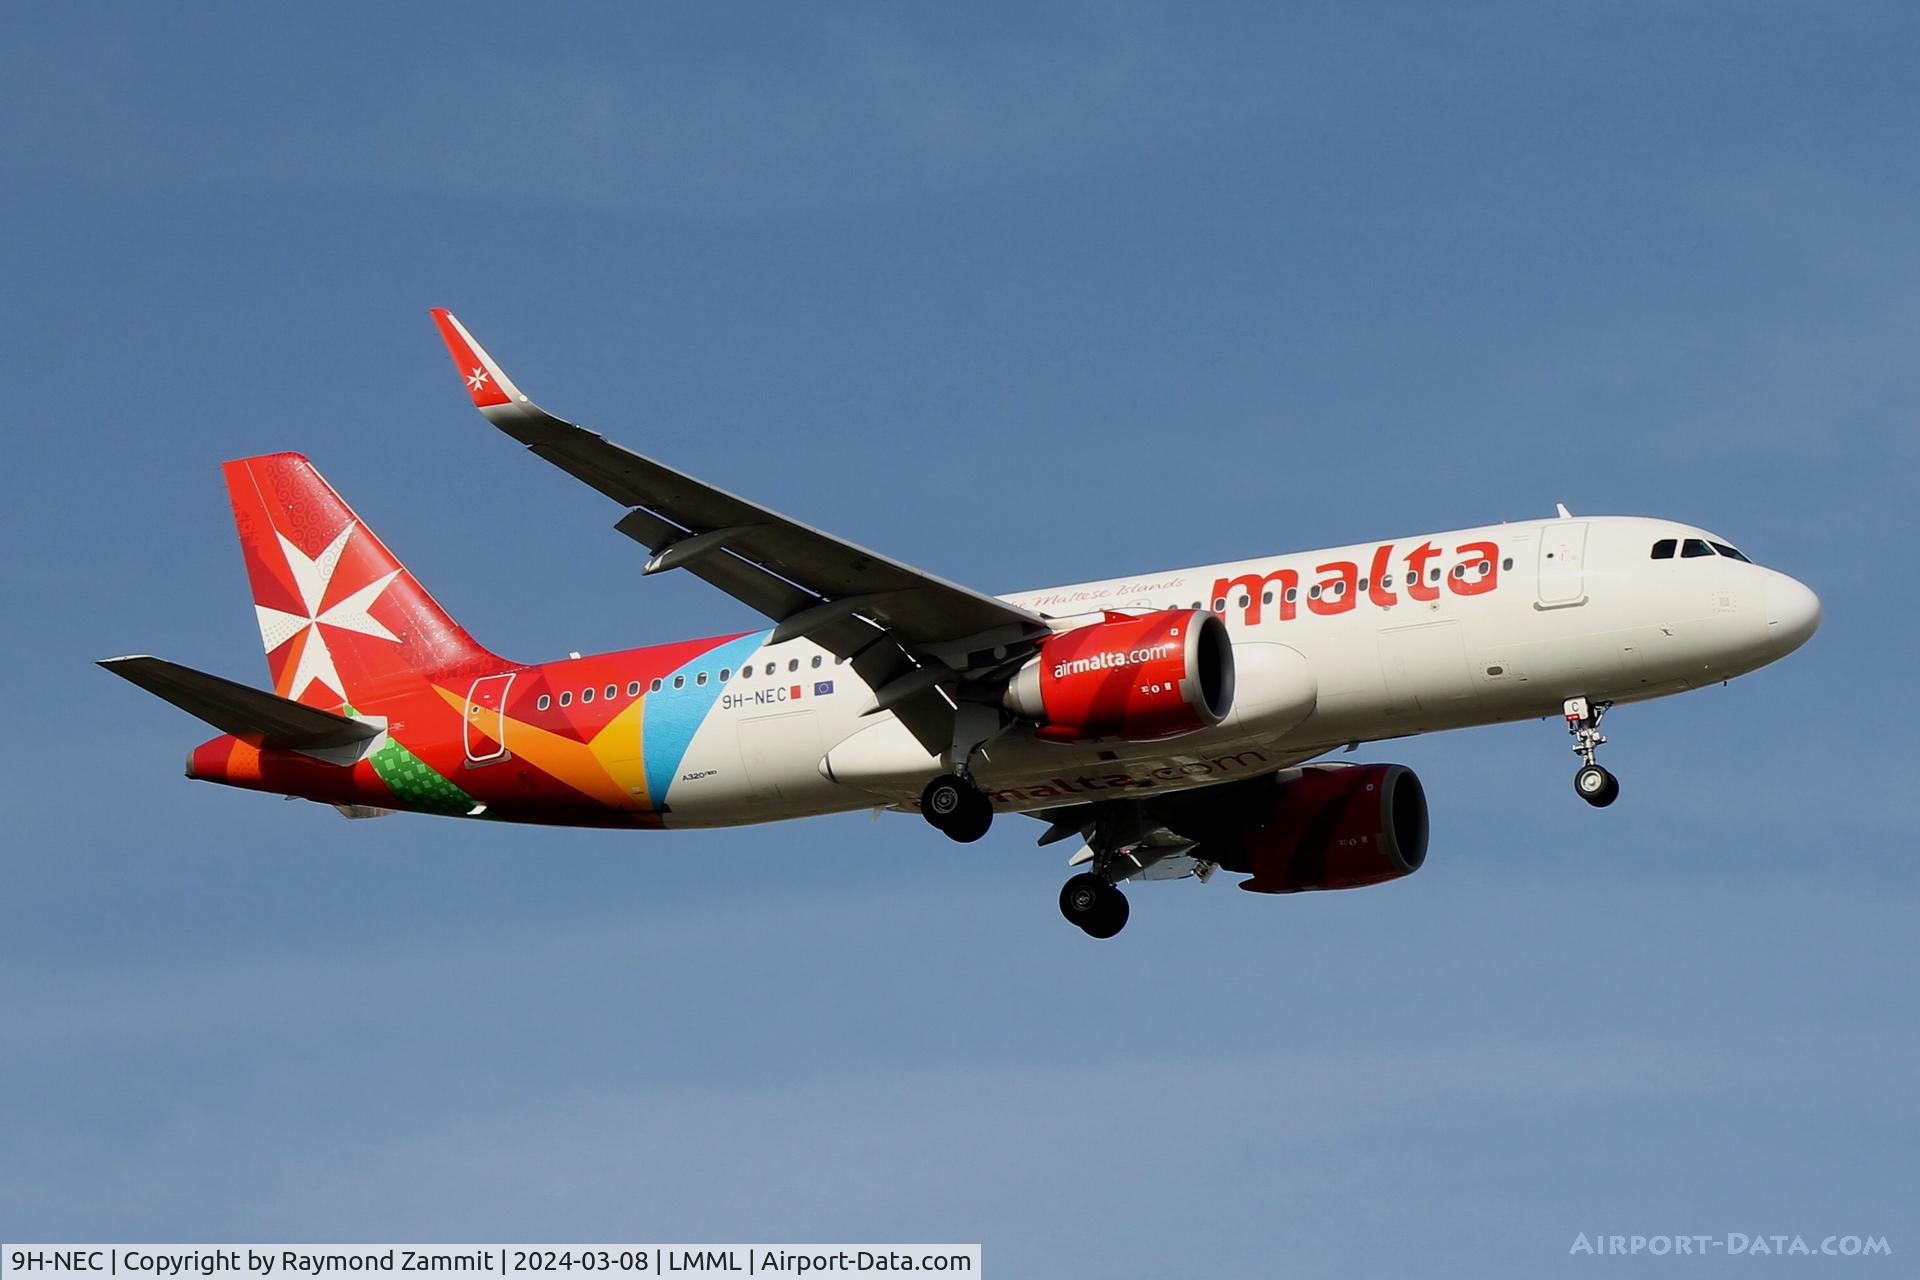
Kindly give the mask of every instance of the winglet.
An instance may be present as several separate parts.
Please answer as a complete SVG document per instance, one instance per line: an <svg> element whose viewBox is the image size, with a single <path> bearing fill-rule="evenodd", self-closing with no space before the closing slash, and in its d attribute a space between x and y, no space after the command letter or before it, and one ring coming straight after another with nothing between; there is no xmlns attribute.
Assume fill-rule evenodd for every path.
<svg viewBox="0 0 1920 1280"><path fill-rule="evenodd" d="M531 403L451 312L442 308L434 308L431 314L454 362L464 380L475 407L483 411L503 405Z"/></svg>

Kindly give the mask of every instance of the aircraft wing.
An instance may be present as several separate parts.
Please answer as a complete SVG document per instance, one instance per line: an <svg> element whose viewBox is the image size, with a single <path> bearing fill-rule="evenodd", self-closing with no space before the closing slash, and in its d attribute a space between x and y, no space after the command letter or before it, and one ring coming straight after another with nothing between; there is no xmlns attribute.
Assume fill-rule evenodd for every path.
<svg viewBox="0 0 1920 1280"><path fill-rule="evenodd" d="M475 405L490 422L546 460L631 509L615 526L653 552L645 573L683 567L775 621L774 642L805 636L850 662L878 696L878 709L893 710L930 752L941 753L951 745L952 702L934 691L969 672L1000 664L1008 651L1049 633L1048 623L1039 615L884 556L713 486L547 413L523 394L450 311L435 309L433 318Z"/></svg>

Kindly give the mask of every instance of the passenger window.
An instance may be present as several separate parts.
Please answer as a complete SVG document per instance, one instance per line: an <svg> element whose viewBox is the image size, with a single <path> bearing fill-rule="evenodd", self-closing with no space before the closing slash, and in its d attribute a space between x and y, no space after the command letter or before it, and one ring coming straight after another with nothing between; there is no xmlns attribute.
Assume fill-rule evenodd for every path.
<svg viewBox="0 0 1920 1280"><path fill-rule="evenodd" d="M1441 579L1441 569L1436 566L1430 572L1429 577L1429 581L1436 583Z"/></svg>
<svg viewBox="0 0 1920 1280"><path fill-rule="evenodd" d="M1455 579L1464 579L1466 572L1466 567L1463 563L1453 566L1452 575Z"/></svg>
<svg viewBox="0 0 1920 1280"><path fill-rule="evenodd" d="M550 708L552 700L550 696L544 694L539 697L537 704L537 710L541 711L545 711Z"/></svg>
<svg viewBox="0 0 1920 1280"><path fill-rule="evenodd" d="M1274 593L1270 590L1263 593L1262 600L1263 604L1271 605L1274 601Z"/></svg>
<svg viewBox="0 0 1920 1280"><path fill-rule="evenodd" d="M1298 591L1297 587L1291 587L1286 590L1285 598L1287 602L1296 602L1298 595Z"/></svg>
<svg viewBox="0 0 1920 1280"><path fill-rule="evenodd" d="M615 684L610 684L606 687L604 695L606 699L611 700L615 699L618 695L618 686Z"/></svg>
<svg viewBox="0 0 1920 1280"><path fill-rule="evenodd" d="M673 679L672 683L674 689L679 690L685 687L685 675L676 675Z"/></svg>
<svg viewBox="0 0 1920 1280"><path fill-rule="evenodd" d="M1682 558L1712 557L1713 553L1707 542L1701 539L1691 538L1685 540L1682 546L1681 553Z"/></svg>
<svg viewBox="0 0 1920 1280"><path fill-rule="evenodd" d="M709 677L707 671L702 671L697 674L695 681L696 685L702 686L707 685Z"/></svg>
<svg viewBox="0 0 1920 1280"><path fill-rule="evenodd" d="M1369 578L1361 578L1358 582L1357 587L1357 591L1362 592L1366 592L1369 588Z"/></svg>
<svg viewBox="0 0 1920 1280"><path fill-rule="evenodd" d="M811 660L811 667L818 670L823 664L823 657L820 655L814 655Z"/></svg>
<svg viewBox="0 0 1920 1280"><path fill-rule="evenodd" d="M642 685L636 680L629 683L627 691L629 697L636 697L640 695Z"/></svg>
<svg viewBox="0 0 1920 1280"><path fill-rule="evenodd" d="M663 681L659 678L653 678L650 683L650 691L655 693L660 692L663 686Z"/></svg>
<svg viewBox="0 0 1920 1280"><path fill-rule="evenodd" d="M1318 599L1321 595L1321 587L1317 584L1309 589L1309 599Z"/></svg>
<svg viewBox="0 0 1920 1280"><path fill-rule="evenodd" d="M777 668L777 664L773 662L765 663L764 674L768 676L774 675Z"/></svg>
<svg viewBox="0 0 1920 1280"><path fill-rule="evenodd" d="M745 679L749 679L753 676L754 668L751 664L743 666L740 671L741 678Z"/></svg>
<svg viewBox="0 0 1920 1280"><path fill-rule="evenodd" d="M788 672L797 672L799 668L799 662L797 658L789 659L788 668Z"/></svg>
<svg viewBox="0 0 1920 1280"><path fill-rule="evenodd" d="M595 690L591 687L582 691L581 696L581 703L588 704L594 700L595 694Z"/></svg>
<svg viewBox="0 0 1920 1280"><path fill-rule="evenodd" d="M1715 541L1710 545L1721 555L1743 563L1752 563L1746 556L1735 548L1723 543Z"/></svg>
<svg viewBox="0 0 1920 1280"><path fill-rule="evenodd" d="M559 706L566 707L570 705L572 700L572 694L570 690L559 695Z"/></svg>
<svg viewBox="0 0 1920 1280"><path fill-rule="evenodd" d="M1675 539L1669 538L1657 541L1652 545L1651 558L1657 560L1672 559L1678 543Z"/></svg>
<svg viewBox="0 0 1920 1280"><path fill-rule="evenodd" d="M1238 601L1238 607L1244 610L1250 606L1250 600L1248 596L1243 594Z"/></svg>
<svg viewBox="0 0 1920 1280"><path fill-rule="evenodd" d="M1506 557L1502 563L1502 568L1507 571L1511 571L1514 566L1514 560L1510 557Z"/></svg>
<svg viewBox="0 0 1920 1280"><path fill-rule="evenodd" d="M731 669L723 667L719 673L719 679L721 683L725 683L729 681L731 674Z"/></svg>
<svg viewBox="0 0 1920 1280"><path fill-rule="evenodd" d="M1381 583L1382 590L1392 590L1394 578L1390 573L1382 576Z"/></svg>
<svg viewBox="0 0 1920 1280"><path fill-rule="evenodd" d="M1227 602L1225 597L1215 598L1212 608L1214 612L1224 612Z"/></svg>

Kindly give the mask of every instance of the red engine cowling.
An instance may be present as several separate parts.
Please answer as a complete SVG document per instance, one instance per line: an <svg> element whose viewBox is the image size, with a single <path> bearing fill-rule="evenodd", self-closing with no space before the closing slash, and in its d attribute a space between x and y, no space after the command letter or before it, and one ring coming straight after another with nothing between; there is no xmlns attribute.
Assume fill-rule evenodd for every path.
<svg viewBox="0 0 1920 1280"><path fill-rule="evenodd" d="M1403 765L1379 764L1341 768L1308 768L1251 793L1194 852L1229 869L1253 874L1238 887L1255 892L1278 893L1363 887L1411 874L1423 864L1428 844L1428 816L1424 791L1416 775Z"/></svg>
<svg viewBox="0 0 1920 1280"><path fill-rule="evenodd" d="M1233 649L1223 620L1207 611L1175 610L1139 615L1109 613L1103 621L1051 636L1013 678L1004 697L1007 708L1039 724L1039 737L1068 743L1110 739L1148 741L1168 738L1220 724L1231 710L1234 684Z"/></svg>

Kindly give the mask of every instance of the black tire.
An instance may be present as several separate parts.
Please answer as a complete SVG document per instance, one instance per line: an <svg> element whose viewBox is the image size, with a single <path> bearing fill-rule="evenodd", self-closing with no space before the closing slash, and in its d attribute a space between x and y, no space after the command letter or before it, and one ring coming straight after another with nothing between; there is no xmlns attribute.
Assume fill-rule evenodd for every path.
<svg viewBox="0 0 1920 1280"><path fill-rule="evenodd" d="M921 811L928 822L936 828L944 832L966 805L967 794L973 790L966 781L953 774L942 774L930 780L923 790L920 802Z"/></svg>
<svg viewBox="0 0 1920 1280"><path fill-rule="evenodd" d="M990 828L993 817L992 805L988 798L967 780L952 774L945 774L932 779L923 790L920 809L929 823L957 842L968 843L981 839Z"/></svg>
<svg viewBox="0 0 1920 1280"><path fill-rule="evenodd" d="M1597 765L1586 765L1575 774L1574 787L1577 794L1590 805L1597 808L1605 807L1613 803L1618 797L1620 788L1617 778L1604 768Z"/></svg>
<svg viewBox="0 0 1920 1280"><path fill-rule="evenodd" d="M1089 936L1099 939L1106 939L1117 935L1124 927L1130 915L1130 905L1126 895L1113 886L1108 886L1098 920L1081 927Z"/></svg>
<svg viewBox="0 0 1920 1280"><path fill-rule="evenodd" d="M1078 927L1086 930L1089 924L1100 920L1107 898L1114 892L1101 877L1091 873L1082 873L1069 878L1060 892L1060 909L1064 918Z"/></svg>
<svg viewBox="0 0 1920 1280"><path fill-rule="evenodd" d="M991 803L985 795L976 789L968 786L962 807L952 815L942 829L949 838L959 843L969 843L977 841L986 835L990 828L994 817Z"/></svg>

